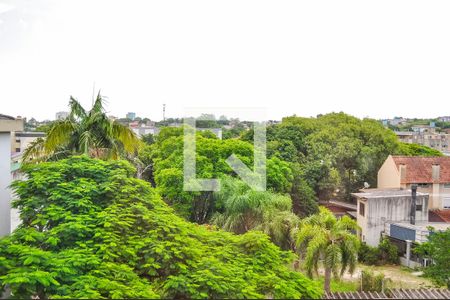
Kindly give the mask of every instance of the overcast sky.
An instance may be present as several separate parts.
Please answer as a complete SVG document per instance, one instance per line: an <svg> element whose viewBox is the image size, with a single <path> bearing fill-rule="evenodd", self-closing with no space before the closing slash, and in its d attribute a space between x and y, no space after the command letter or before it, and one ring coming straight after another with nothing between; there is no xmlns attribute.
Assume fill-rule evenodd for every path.
<svg viewBox="0 0 450 300"><path fill-rule="evenodd" d="M94 82L108 98L108 112L121 118L129 111L158 120L162 118L162 104L167 103L167 117L182 116L184 107L231 107L238 112L240 107L266 107L268 119L279 119L288 115L312 116L333 111L342 111L361 117L385 118L394 116L429 117L450 114L450 1L242 1L88 1L0 0L0 113L53 120L56 111L66 110L70 94L86 105L90 105Z"/></svg>

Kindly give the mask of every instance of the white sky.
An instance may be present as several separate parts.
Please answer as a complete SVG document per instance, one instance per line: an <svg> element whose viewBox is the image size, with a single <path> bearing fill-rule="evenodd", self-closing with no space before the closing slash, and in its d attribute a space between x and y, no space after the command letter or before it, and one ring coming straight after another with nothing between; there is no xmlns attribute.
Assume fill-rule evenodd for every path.
<svg viewBox="0 0 450 300"><path fill-rule="evenodd" d="M109 98L108 108L110 114L121 117L129 111L158 120L162 118L162 104L167 103L167 117L181 116L184 107L231 107L238 111L240 107L265 107L268 118L275 119L294 114L308 116L335 111L343 111L359 117L369 116L376 118L399 116L428 117L450 114L450 1L261 1L169 1L86 1L0 0L0 113L53 120L56 111L66 110L70 94L89 107L94 83Z"/></svg>

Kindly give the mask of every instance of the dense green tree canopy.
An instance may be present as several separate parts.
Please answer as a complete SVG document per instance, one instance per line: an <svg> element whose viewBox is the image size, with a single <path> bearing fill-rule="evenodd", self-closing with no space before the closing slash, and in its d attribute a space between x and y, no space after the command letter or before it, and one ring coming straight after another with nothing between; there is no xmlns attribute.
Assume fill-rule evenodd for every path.
<svg viewBox="0 0 450 300"><path fill-rule="evenodd" d="M401 155L414 156L442 156L443 154L439 151L429 147L417 144L401 143L399 143L399 147L397 153L397 154Z"/></svg>
<svg viewBox="0 0 450 300"><path fill-rule="evenodd" d="M212 192L192 192L183 190L183 128L165 128L160 132L156 142L152 147L152 158L150 163L153 164L153 174L156 185L160 190L163 196L179 213L192 220L201 223L205 222L211 215L214 210ZM225 175L235 176L234 172L225 160L234 153L248 168L253 169L253 145L247 142L233 139L221 140L210 136L205 132L197 133L196 146L196 165L198 178L220 178ZM278 192L287 192L291 189L292 173L289 164L276 157L267 160L267 187L271 190Z"/></svg>
<svg viewBox="0 0 450 300"><path fill-rule="evenodd" d="M300 273L290 271L287 265L292 262L291 254L282 251L269 241L269 237L263 233L251 232L238 236L205 226L190 223L175 215L148 183L132 177L135 171L128 163L121 161L103 161L81 156L58 161L26 166L24 171L28 179L12 184L18 198L13 205L20 209L22 224L11 235L0 240L0 287L9 286L15 297L26 298L33 296L57 298L156 298L316 298L320 296L320 288Z"/></svg>
<svg viewBox="0 0 450 300"><path fill-rule="evenodd" d="M438 231L431 228L429 237L427 242L420 244L415 250L416 252L424 257L428 258L432 260L432 264L428 267L424 269L425 275L431 277L437 284L442 286L445 285L450 289L450 228L444 231Z"/></svg>
<svg viewBox="0 0 450 300"><path fill-rule="evenodd" d="M313 118L287 117L279 124L269 127L267 133L269 154L294 163L298 163L296 182L306 182L319 198L329 199L337 191L342 196L349 199L352 191L362 188L365 181L374 186L376 185L376 177L377 171L389 154L395 153L398 148L397 138L393 132L385 128L375 120L365 119L361 120L343 113L333 113ZM292 197L296 198L296 191L291 191Z"/></svg>

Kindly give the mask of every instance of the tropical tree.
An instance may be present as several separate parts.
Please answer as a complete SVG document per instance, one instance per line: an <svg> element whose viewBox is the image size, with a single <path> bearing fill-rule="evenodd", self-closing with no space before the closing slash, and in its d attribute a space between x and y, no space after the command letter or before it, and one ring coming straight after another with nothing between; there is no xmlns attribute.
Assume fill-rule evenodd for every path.
<svg viewBox="0 0 450 300"><path fill-rule="evenodd" d="M274 243L285 249L292 249L294 246L290 233L292 229L298 225L300 218L292 212L292 202L289 196L287 196L269 191L254 191L245 183L238 179L226 176L221 179L221 190L214 194L216 212L212 218L212 223L226 230L239 234L245 233L250 230L260 230L269 235Z"/></svg>
<svg viewBox="0 0 450 300"><path fill-rule="evenodd" d="M319 266L319 261L322 260L325 271L324 290L330 292L331 273L336 277L340 276L348 269L350 273L353 273L356 267L359 244L359 240L352 232L358 227L355 221L346 216L338 219L326 208L321 207L319 213L303 219L298 231L294 232L298 249L304 258L305 266L308 274L311 278L314 270L317 275Z"/></svg>
<svg viewBox="0 0 450 300"><path fill-rule="evenodd" d="M98 158L109 159L118 159L122 153L127 154L134 154L137 150L141 142L133 132L127 127L107 117L104 106L105 101L99 92L94 102L92 107L89 111L83 108L81 104L71 96L69 103L70 111L69 116L65 119L56 121L52 123L45 137L37 139L25 150L23 157L23 162L33 162L54 160L66 157L75 154L83 154Z"/></svg>

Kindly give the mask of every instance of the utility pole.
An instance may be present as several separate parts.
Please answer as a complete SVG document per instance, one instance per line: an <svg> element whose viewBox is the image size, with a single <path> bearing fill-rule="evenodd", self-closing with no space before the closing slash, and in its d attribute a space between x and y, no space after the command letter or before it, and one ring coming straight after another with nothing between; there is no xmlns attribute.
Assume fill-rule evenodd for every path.
<svg viewBox="0 0 450 300"><path fill-rule="evenodd" d="M412 193L411 197L410 214L410 224L415 225L416 204L417 186L417 184L413 184L412 186L411 184L411 189Z"/></svg>
<svg viewBox="0 0 450 300"><path fill-rule="evenodd" d="M166 104L163 104L163 121L167 120L166 119L165 116Z"/></svg>

